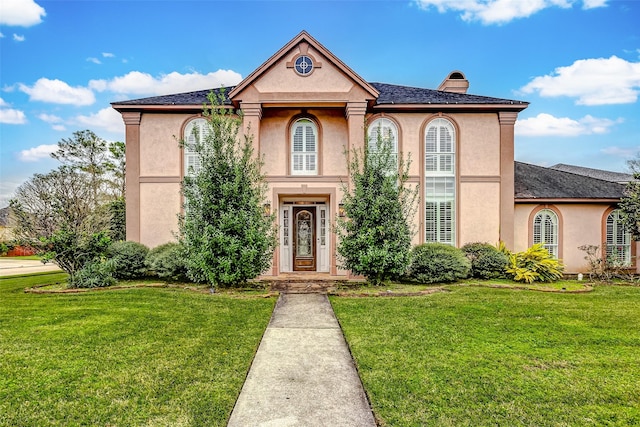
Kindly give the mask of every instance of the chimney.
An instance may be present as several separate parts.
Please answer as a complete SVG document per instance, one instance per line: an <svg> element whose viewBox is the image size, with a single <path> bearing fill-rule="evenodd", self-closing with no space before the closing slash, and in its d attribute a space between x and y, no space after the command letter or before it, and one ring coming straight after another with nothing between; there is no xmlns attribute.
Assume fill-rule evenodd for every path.
<svg viewBox="0 0 640 427"><path fill-rule="evenodd" d="M469 87L469 82L461 71L452 71L444 81L440 85L437 90L441 91L459 93L465 94Z"/></svg>

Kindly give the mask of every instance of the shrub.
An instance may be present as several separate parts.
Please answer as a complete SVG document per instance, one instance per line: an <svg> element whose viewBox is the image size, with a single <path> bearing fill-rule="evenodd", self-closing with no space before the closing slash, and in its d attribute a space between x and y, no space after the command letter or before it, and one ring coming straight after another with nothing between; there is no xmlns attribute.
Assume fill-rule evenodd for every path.
<svg viewBox="0 0 640 427"><path fill-rule="evenodd" d="M427 243L413 247L411 254L411 261L408 273L410 278L421 283L451 282L468 277L471 266L470 262L461 250L449 245L440 243Z"/></svg>
<svg viewBox="0 0 640 427"><path fill-rule="evenodd" d="M183 281L189 280L187 276L187 268L185 259L183 246L177 243L171 242L156 247L150 250L146 258L145 264L149 270L149 273L166 280Z"/></svg>
<svg viewBox="0 0 640 427"><path fill-rule="evenodd" d="M107 251L107 255L112 261L114 265L113 275L118 279L137 279L145 276L147 270L145 262L149 249L144 245L140 243L131 241L120 241L112 244Z"/></svg>
<svg viewBox="0 0 640 427"><path fill-rule="evenodd" d="M482 279L491 279L505 277L506 271L509 264L509 259L508 255L502 252L492 244L476 242L477 243L468 243L461 248L471 263L471 277Z"/></svg>
<svg viewBox="0 0 640 427"><path fill-rule="evenodd" d="M538 243L523 252L514 253L509 256L509 266L506 272L516 281L530 283L536 281L549 282L557 280L562 277L563 267L561 261L553 257L544 247L542 243Z"/></svg>
<svg viewBox="0 0 640 427"><path fill-rule="evenodd" d="M71 288L95 288L111 286L118 282L113 275L114 265L112 261L109 260L105 261L95 261L87 263L79 270L72 274L69 278L68 286Z"/></svg>

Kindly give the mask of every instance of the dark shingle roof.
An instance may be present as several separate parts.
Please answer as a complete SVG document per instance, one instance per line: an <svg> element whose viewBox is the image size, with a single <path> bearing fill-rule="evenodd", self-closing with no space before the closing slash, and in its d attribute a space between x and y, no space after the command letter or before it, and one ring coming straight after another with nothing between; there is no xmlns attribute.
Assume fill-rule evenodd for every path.
<svg viewBox="0 0 640 427"><path fill-rule="evenodd" d="M377 100L377 105L390 104L509 104L527 106L527 102L496 98L467 94L441 91L429 89L402 86L383 83L371 83L380 93L379 98Z"/></svg>
<svg viewBox="0 0 640 427"><path fill-rule="evenodd" d="M621 183L621 184L629 182L633 179L633 175L625 173L609 171L572 165L562 164L557 164L549 168L559 170L576 174L613 182Z"/></svg>
<svg viewBox="0 0 640 427"><path fill-rule="evenodd" d="M515 161L515 199L561 199L618 199L623 197L625 186L617 183L553 169Z"/></svg>
<svg viewBox="0 0 640 427"><path fill-rule="evenodd" d="M526 108L527 102L473 95L449 92L381 83L371 83L380 93L376 103L378 105L407 104L461 104L465 105L480 104L519 105ZM211 90L220 91L220 89L209 89L198 91L150 97L111 103L115 105L143 106L148 105L201 105L207 102L207 95ZM225 91L225 104L230 105L228 94L234 87L227 87Z"/></svg>
<svg viewBox="0 0 640 427"><path fill-rule="evenodd" d="M144 98L117 102L113 102L112 105L138 105L142 106L147 105L196 105L201 106L208 101L207 95L212 91L219 93L221 89L217 88L218 89L211 89L175 94L164 95ZM228 86L225 90L225 105L231 105L227 94L234 88Z"/></svg>

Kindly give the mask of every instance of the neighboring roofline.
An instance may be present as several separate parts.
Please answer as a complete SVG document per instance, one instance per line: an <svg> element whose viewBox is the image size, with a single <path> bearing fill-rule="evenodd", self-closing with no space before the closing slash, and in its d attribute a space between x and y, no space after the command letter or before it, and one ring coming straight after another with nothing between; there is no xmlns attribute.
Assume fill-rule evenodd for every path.
<svg viewBox="0 0 640 427"><path fill-rule="evenodd" d="M143 105L139 104L135 105L111 103L112 108L119 112L129 111L130 112L141 112L148 111L163 112L161 111L172 112L178 111L185 112L203 112L203 105L192 104L178 105L153 104ZM225 105L218 108L233 109L235 108L233 106Z"/></svg>
<svg viewBox="0 0 640 427"><path fill-rule="evenodd" d="M256 80L259 76L265 72L284 56L288 52L301 42L306 41L318 51L341 69L346 74L361 86L375 99L379 96L379 92L375 88L356 73L349 67L304 30L279 50L260 66L256 69L229 92L229 97L232 101L233 98Z"/></svg>

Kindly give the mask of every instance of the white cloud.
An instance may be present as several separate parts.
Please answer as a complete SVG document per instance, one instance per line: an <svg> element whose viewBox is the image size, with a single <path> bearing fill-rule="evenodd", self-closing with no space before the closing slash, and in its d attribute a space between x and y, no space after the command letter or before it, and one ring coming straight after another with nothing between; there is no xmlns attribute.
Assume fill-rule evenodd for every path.
<svg viewBox="0 0 640 427"><path fill-rule="evenodd" d="M13 36L13 40L17 42L21 42L25 41L25 36L14 33Z"/></svg>
<svg viewBox="0 0 640 427"><path fill-rule="evenodd" d="M607 7L607 1L609 0L583 0L583 9L587 10L588 9L603 7Z"/></svg>
<svg viewBox="0 0 640 427"><path fill-rule="evenodd" d="M8 103L1 98L0 99L0 107L4 107L9 105Z"/></svg>
<svg viewBox="0 0 640 427"><path fill-rule="evenodd" d="M28 123L24 112L16 109L6 108L0 108L0 123L7 124L23 124Z"/></svg>
<svg viewBox="0 0 640 427"><path fill-rule="evenodd" d="M524 93L530 93L537 91L541 97L550 97L567 96L577 98L576 105L602 105L632 103L637 101L640 90L640 62L629 62L613 55L609 58L585 59L576 61L570 66L556 68L552 74L536 77L529 83L519 90Z"/></svg>
<svg viewBox="0 0 640 427"><path fill-rule="evenodd" d="M32 0L3 0L0 3L0 25L18 26L27 27L41 23L43 18L46 14L45 9Z"/></svg>
<svg viewBox="0 0 640 427"><path fill-rule="evenodd" d="M87 62L91 62L97 64L102 64L102 62L97 58L93 57L89 57L88 59L87 57Z"/></svg>
<svg viewBox="0 0 640 427"><path fill-rule="evenodd" d="M20 161L29 162L35 162L40 160L44 158L50 158L50 154L55 151L56 151L58 147L57 144L46 144L44 145L40 145L36 147L29 149L20 151L18 157Z"/></svg>
<svg viewBox="0 0 640 427"><path fill-rule="evenodd" d="M121 115L111 107L107 107L94 114L77 116L71 121L75 124L85 126L91 129L97 128L106 130L110 132L124 134L125 127Z"/></svg>
<svg viewBox="0 0 640 427"><path fill-rule="evenodd" d="M67 129L64 125L60 124L54 124L56 125L52 125L52 129L56 131L66 131Z"/></svg>
<svg viewBox="0 0 640 427"><path fill-rule="evenodd" d="M242 76L237 72L230 70L219 70L208 74L192 73L182 74L175 72L157 77L137 71L133 71L123 76L117 77L110 80L93 80L89 82L89 87L97 91L102 91L109 90L113 92L121 94L142 95L159 95L193 91L234 85L238 83L242 80Z"/></svg>
<svg viewBox="0 0 640 427"><path fill-rule="evenodd" d="M4 38L5 37L3 33L0 32L0 38Z"/></svg>
<svg viewBox="0 0 640 427"><path fill-rule="evenodd" d="M38 116L39 119L48 123L58 123L62 122L62 118L58 117L59 116L43 113L39 115Z"/></svg>
<svg viewBox="0 0 640 427"><path fill-rule="evenodd" d="M580 3L580 0L413 0L421 9L428 10L433 7L440 13L444 13L449 11L458 12L463 20L468 22L473 21L479 21L485 25L496 24L504 24L516 19L528 17L547 8L553 7L568 8L572 7L576 3ZM583 9L587 9L605 6L608 0L582 0Z"/></svg>
<svg viewBox="0 0 640 427"><path fill-rule="evenodd" d="M597 134L603 134L609 132L610 128L623 121L621 119L613 120L602 118L596 118L589 115L577 120L566 117L556 117L546 113L542 113L534 117L517 120L515 127L516 136L552 136L573 137L582 135Z"/></svg>
<svg viewBox="0 0 640 427"><path fill-rule="evenodd" d="M107 52L103 52L102 55L105 58L112 58L116 56L112 53Z"/></svg>
<svg viewBox="0 0 640 427"><path fill-rule="evenodd" d="M59 104L86 105L92 105L95 101L95 97L93 93L90 89L82 87L72 87L65 82L57 79L53 80L45 78L41 78L31 87L27 86L23 84L19 84L19 89L30 96L30 101L39 101Z"/></svg>
<svg viewBox="0 0 640 427"><path fill-rule="evenodd" d="M610 146L612 147L607 147L600 150L602 153L626 159L631 159L629 158L637 157L640 152L640 147L624 147Z"/></svg>

